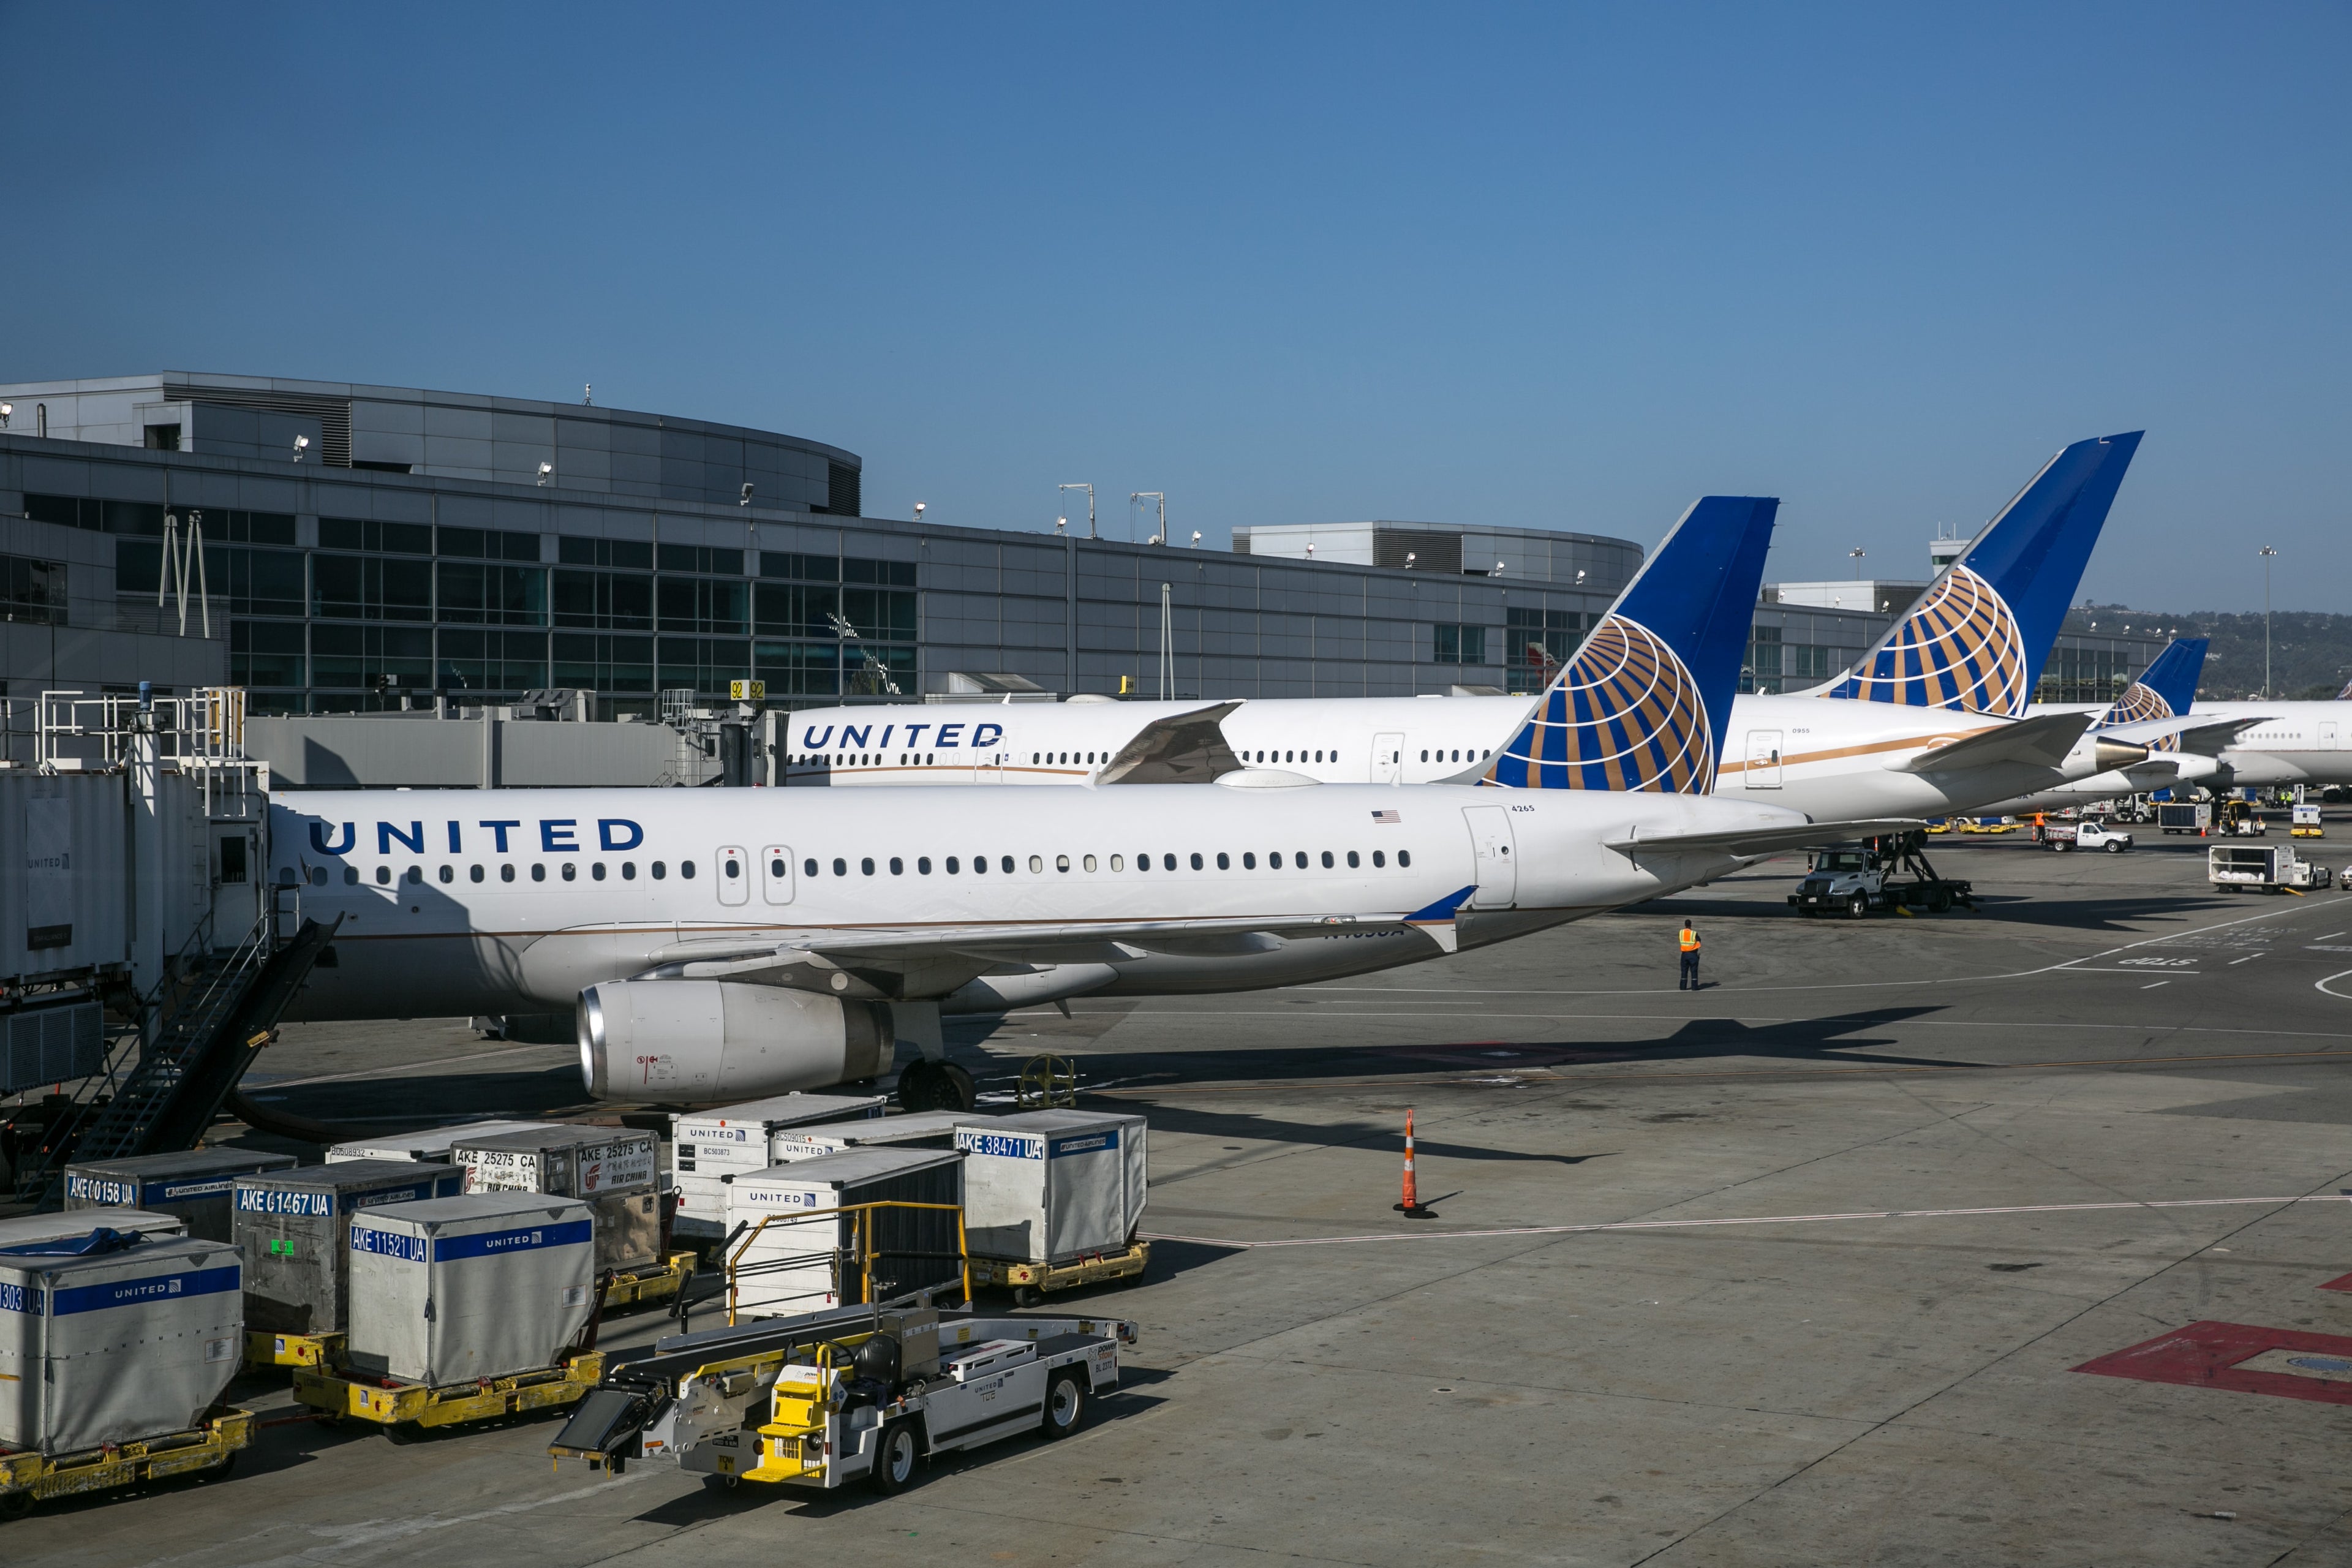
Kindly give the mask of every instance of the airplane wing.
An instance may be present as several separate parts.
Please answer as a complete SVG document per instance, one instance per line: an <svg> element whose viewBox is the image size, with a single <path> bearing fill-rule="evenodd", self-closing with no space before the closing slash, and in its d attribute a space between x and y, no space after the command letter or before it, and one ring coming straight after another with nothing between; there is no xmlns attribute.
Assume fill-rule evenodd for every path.
<svg viewBox="0 0 2352 1568"><path fill-rule="evenodd" d="M1206 783L1244 765L1228 745L1219 724L1242 704L1237 700L1213 704L1190 712L1156 720L1143 727L1104 767L1097 781L1099 784Z"/></svg>
<svg viewBox="0 0 2352 1568"><path fill-rule="evenodd" d="M1421 923L1404 910L1392 915L1299 916L1134 921L982 923L922 928L827 928L679 942L654 952L656 973L681 979L735 979L869 997L887 993L858 976L858 972L904 974L916 970L982 972L1000 964L1117 962L1149 951L1195 955L1237 954L1270 949L1279 938L1371 932Z"/></svg>
<svg viewBox="0 0 2352 1568"><path fill-rule="evenodd" d="M2176 749L2181 752L2212 757L2232 743L2242 732L2271 721L2271 716L2199 721L2193 714L2164 719L2141 721L2111 728L2102 733L2143 743L2169 738L2176 740Z"/></svg>
<svg viewBox="0 0 2352 1568"><path fill-rule="evenodd" d="M1870 819L1824 822L1701 834L1690 834L1606 841L1605 847L1622 853L1709 852L1740 857L1759 856L1793 848L1807 847L1917 830L1927 826L1922 819Z"/></svg>
<svg viewBox="0 0 2352 1568"><path fill-rule="evenodd" d="M1979 731L1922 753L1899 765L1902 771L1916 773L1941 772L2003 763L2019 763L2054 768L2060 766L2095 716L2084 713L2053 713L2027 718Z"/></svg>

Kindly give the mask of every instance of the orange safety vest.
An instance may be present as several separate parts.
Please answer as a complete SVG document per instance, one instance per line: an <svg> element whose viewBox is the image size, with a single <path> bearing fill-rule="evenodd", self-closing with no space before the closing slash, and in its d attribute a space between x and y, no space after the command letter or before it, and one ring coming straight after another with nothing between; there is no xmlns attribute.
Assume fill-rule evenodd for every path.
<svg viewBox="0 0 2352 1568"><path fill-rule="evenodd" d="M1680 951L1685 953L1698 952L1701 944L1697 932L1688 928L1684 928L1679 935Z"/></svg>

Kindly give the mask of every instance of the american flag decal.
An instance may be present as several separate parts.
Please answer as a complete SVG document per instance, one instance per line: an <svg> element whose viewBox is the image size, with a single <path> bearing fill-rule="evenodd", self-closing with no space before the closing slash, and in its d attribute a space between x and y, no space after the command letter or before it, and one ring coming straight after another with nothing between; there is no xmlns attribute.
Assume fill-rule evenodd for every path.
<svg viewBox="0 0 2352 1568"><path fill-rule="evenodd" d="M1693 673L1664 640L1637 622L1611 613L1562 670L1525 727L1495 758L1484 782L1507 787L1705 794L1712 787L1717 763L1707 716Z"/></svg>
<svg viewBox="0 0 2352 1568"><path fill-rule="evenodd" d="M1867 669L1850 675L1829 690L1830 696L1916 707L1934 707L2022 717L2030 696L2026 681L2027 662L2021 631L2013 612L1987 580L1967 567L1955 565L1872 656Z"/></svg>
<svg viewBox="0 0 2352 1568"><path fill-rule="evenodd" d="M1402 816L1400 811L1392 809L1377 809L1370 813L1374 824L1401 825Z"/></svg>

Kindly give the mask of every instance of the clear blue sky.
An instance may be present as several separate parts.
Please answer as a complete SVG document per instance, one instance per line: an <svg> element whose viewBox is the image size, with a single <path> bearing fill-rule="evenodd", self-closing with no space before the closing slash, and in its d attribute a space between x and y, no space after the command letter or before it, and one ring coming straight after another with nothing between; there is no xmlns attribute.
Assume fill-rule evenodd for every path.
<svg viewBox="0 0 2352 1568"><path fill-rule="evenodd" d="M1973 529L2068 439L2139 426L2149 432L2084 588L2150 608L2259 607L2258 542L2277 544L2280 606L2352 611L2347 521L2352 13L2338 5L921 7L68 7L0 0L7 285L0 290L0 380L186 368L577 398L801 432L863 454L867 511L987 526L1049 527L1059 480L1092 479L1122 531L1129 490L1166 489L1175 531L1374 516L1584 528L1653 541L1692 496L1713 489L1784 497L1774 578L1849 575L1855 544L1873 571L1916 575L1937 522Z"/></svg>

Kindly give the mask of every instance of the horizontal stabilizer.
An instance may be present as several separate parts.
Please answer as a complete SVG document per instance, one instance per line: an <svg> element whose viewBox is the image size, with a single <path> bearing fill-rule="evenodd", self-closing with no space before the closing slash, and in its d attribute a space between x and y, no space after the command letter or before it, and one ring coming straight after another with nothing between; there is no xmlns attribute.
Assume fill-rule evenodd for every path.
<svg viewBox="0 0 2352 1568"><path fill-rule="evenodd" d="M1220 727L1221 721L1241 706L1240 701L1227 701L1153 721L1137 732L1103 769L1097 781L1101 784L1207 783L1244 765L1230 748Z"/></svg>
<svg viewBox="0 0 2352 1568"><path fill-rule="evenodd" d="M2245 731L2273 721L2273 715L2203 721L2192 714L2172 718L2147 720L2110 728L2105 733L2116 738L2147 743L2171 741L2170 749L2185 754L2214 756L2236 741Z"/></svg>
<svg viewBox="0 0 2352 1568"><path fill-rule="evenodd" d="M2095 716L2082 713L2058 713L2035 716L1983 730L1921 753L1902 765L1902 771L1916 773L1943 772L2007 763L2054 768L2061 766Z"/></svg>
<svg viewBox="0 0 2352 1568"><path fill-rule="evenodd" d="M1606 847L1623 854L1709 853L1737 857L1757 856L1786 850L1924 829L1925 822L1919 819L1873 819L1850 821L1765 826L1746 829L1707 833L1674 835L1606 841Z"/></svg>

